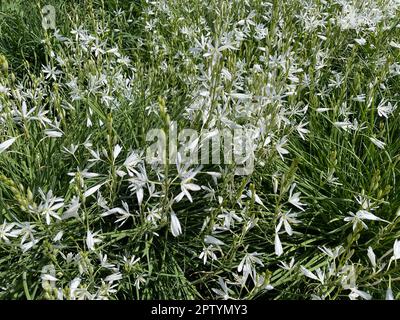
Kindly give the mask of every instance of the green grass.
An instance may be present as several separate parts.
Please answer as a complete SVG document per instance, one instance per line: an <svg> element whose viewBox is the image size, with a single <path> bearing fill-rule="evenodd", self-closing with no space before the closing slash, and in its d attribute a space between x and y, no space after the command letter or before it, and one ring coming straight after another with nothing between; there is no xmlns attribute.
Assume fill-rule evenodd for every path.
<svg viewBox="0 0 400 320"><path fill-rule="evenodd" d="M115 0L71 1L0 1L0 143L17 138L7 149L0 149L0 299L205 299L228 298L239 299L343 299L400 297L399 240L400 191L399 187L400 133L399 95L400 85L399 5L392 1L354 1L346 6L337 1L225 1L121 1ZM189 182L175 165L153 166L144 160L149 130L161 128L167 131L171 121L177 121L179 129L188 128L201 132L238 126L259 132L254 141L255 169L249 176L235 176L236 164L199 166L187 162L188 168L201 171ZM41 28L41 8L49 3L55 7L57 33ZM188 182L204 188L189 191L194 201L176 199ZM179 235L170 229L175 212L183 231ZM349 221L350 213L359 214L360 222ZM139 160L126 163L134 151ZM216 183L209 172L221 173ZM91 243L91 233L102 242ZM330 248L335 254L323 253L323 248ZM289 152L279 154L279 145ZM283 223L287 213L290 226ZM59 73L46 74L46 68ZM89 195L90 188L101 185Z"/></svg>

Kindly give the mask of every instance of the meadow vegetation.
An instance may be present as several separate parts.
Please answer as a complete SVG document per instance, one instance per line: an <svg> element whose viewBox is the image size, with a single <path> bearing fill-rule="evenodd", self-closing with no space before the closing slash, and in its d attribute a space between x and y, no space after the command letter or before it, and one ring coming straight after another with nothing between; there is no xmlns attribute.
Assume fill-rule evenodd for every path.
<svg viewBox="0 0 400 320"><path fill-rule="evenodd" d="M136 0L28 1L0 1L0 299L395 299L400 297L400 185L400 117L398 109L400 86L400 0L209 0ZM146 133L157 128L168 132L173 121L181 128L190 128L200 133L240 128L252 131L250 155L254 156L254 171L248 175L235 175L238 164L199 164L186 161L159 164L146 161ZM42 28L42 7L51 4L56 12L55 30Z"/></svg>

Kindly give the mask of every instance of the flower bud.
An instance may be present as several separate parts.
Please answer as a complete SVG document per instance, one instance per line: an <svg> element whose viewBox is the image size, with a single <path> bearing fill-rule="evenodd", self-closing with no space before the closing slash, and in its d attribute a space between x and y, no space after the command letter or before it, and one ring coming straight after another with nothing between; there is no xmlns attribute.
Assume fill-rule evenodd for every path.
<svg viewBox="0 0 400 320"><path fill-rule="evenodd" d="M6 73L8 72L8 68L9 68L8 62L5 56L4 55L0 55L0 73Z"/></svg>

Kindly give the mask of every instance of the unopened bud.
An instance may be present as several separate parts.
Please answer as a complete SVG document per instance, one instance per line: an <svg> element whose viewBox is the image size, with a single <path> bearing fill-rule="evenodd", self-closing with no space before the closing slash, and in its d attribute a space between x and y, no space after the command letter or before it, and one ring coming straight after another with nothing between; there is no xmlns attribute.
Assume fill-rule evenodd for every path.
<svg viewBox="0 0 400 320"><path fill-rule="evenodd" d="M5 73L9 72L8 71L8 67L9 68L8 62L5 56L4 55L0 55L0 72Z"/></svg>

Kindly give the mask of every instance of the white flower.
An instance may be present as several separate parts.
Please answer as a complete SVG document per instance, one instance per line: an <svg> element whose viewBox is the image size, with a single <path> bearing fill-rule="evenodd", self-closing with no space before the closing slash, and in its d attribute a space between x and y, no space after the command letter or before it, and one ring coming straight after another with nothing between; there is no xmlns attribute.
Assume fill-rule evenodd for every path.
<svg viewBox="0 0 400 320"><path fill-rule="evenodd" d="M0 144L0 154L10 147L14 142L15 142L16 138L13 138L9 139Z"/></svg>
<svg viewBox="0 0 400 320"><path fill-rule="evenodd" d="M100 187L105 183L101 183L97 185L92 187L89 189L84 193L84 197L86 198L90 196L100 189Z"/></svg>
<svg viewBox="0 0 400 320"><path fill-rule="evenodd" d="M22 120L33 120L32 114L36 109L35 105L34 107L32 107L28 112L27 107L27 105L25 101L22 101L21 108L21 112L18 108L14 108L13 111L13 119L17 122L21 121Z"/></svg>
<svg viewBox="0 0 400 320"><path fill-rule="evenodd" d="M325 274L320 268L316 269L316 275L307 269L303 266L301 266L301 272L307 277L320 282L323 284L324 284Z"/></svg>
<svg viewBox="0 0 400 320"><path fill-rule="evenodd" d="M105 53L105 50L103 50L104 44L105 43L100 43L98 39L96 39L91 48L91 51L94 52L95 56L98 57L100 55Z"/></svg>
<svg viewBox="0 0 400 320"><path fill-rule="evenodd" d="M350 130L353 124L349 121L345 121L343 122L335 122L334 125L335 126L338 128L342 129L346 131L348 131L349 128Z"/></svg>
<svg viewBox="0 0 400 320"><path fill-rule="evenodd" d="M317 107L316 112L321 113L327 112L333 109L329 108L318 108Z"/></svg>
<svg viewBox="0 0 400 320"><path fill-rule="evenodd" d="M10 89L0 84L0 94L5 94L3 95L9 96L10 94Z"/></svg>
<svg viewBox="0 0 400 320"><path fill-rule="evenodd" d="M171 215L171 232L175 238L176 237L179 236L182 232L181 226L178 218L174 212L172 210Z"/></svg>
<svg viewBox="0 0 400 320"><path fill-rule="evenodd" d="M8 223L5 221L4 221L0 228L0 240L2 240L7 243L10 243L9 237L17 237L18 234L14 231L13 233L12 229L14 228L15 224L13 223Z"/></svg>
<svg viewBox="0 0 400 320"><path fill-rule="evenodd" d="M180 202L185 195L189 200L191 202L193 202L193 200L189 191L197 191L201 190L201 187L195 184L183 181L181 184L181 188L182 192L175 197L175 201L178 202Z"/></svg>
<svg viewBox="0 0 400 320"><path fill-rule="evenodd" d="M77 290L81 282L81 279L79 278L74 278L70 283L70 288L69 292L71 300L72 299L76 299L75 293Z"/></svg>
<svg viewBox="0 0 400 320"><path fill-rule="evenodd" d="M131 59L127 56L123 56L117 60L117 62L122 64L126 66L129 66L130 62L131 64Z"/></svg>
<svg viewBox="0 0 400 320"><path fill-rule="evenodd" d="M130 182L129 189L136 194L139 206L141 206L144 196L144 189L149 182L147 175L146 168L144 165L140 165L138 170L132 168L128 170L128 174L133 177L128 180Z"/></svg>
<svg viewBox="0 0 400 320"><path fill-rule="evenodd" d="M360 224L366 229L368 229L367 225L361 220L381 221L384 222L389 223L388 221L384 220L365 210L360 210L355 214L349 211L350 216L344 218L344 221L353 223L353 230L355 230L358 223L362 223Z"/></svg>
<svg viewBox="0 0 400 320"><path fill-rule="evenodd" d="M119 272L115 272L117 273L114 273L108 276L103 280L106 282L112 282L120 280L123 278L122 274Z"/></svg>
<svg viewBox="0 0 400 320"><path fill-rule="evenodd" d="M287 137L285 136L277 143L275 147L280 156L283 161L284 159L283 155L288 154L289 154L289 151L283 147L287 142Z"/></svg>
<svg viewBox="0 0 400 320"><path fill-rule="evenodd" d="M96 238L96 236L98 233L99 232L92 233L91 231L87 231L86 243L88 250L93 250L95 249L95 245L96 243L100 243L102 241L98 238Z"/></svg>
<svg viewBox="0 0 400 320"><path fill-rule="evenodd" d="M59 242L57 241L61 240L62 237L64 233L63 231L59 231L53 239L54 242Z"/></svg>
<svg viewBox="0 0 400 320"><path fill-rule="evenodd" d="M360 219L370 220L375 221L381 221L389 223L389 222L378 217L373 214L372 213L365 210L359 210L358 212L357 210L356 216Z"/></svg>
<svg viewBox="0 0 400 320"><path fill-rule="evenodd" d="M62 218L63 220L67 219L71 217L74 217L79 218L78 211L80 207L79 197L75 196L74 196L71 201L69 206L67 210L63 213Z"/></svg>
<svg viewBox="0 0 400 320"><path fill-rule="evenodd" d="M219 276L218 282L221 288L221 289L212 288L212 291L216 293L218 296L224 300L228 300L230 297L230 295L232 292L227 286L225 281L220 277Z"/></svg>
<svg viewBox="0 0 400 320"><path fill-rule="evenodd" d="M66 153L72 154L70 155L74 156L79 146L77 145L71 144L72 145L68 148L64 147L63 148Z"/></svg>
<svg viewBox="0 0 400 320"><path fill-rule="evenodd" d="M362 38L358 38L360 39L355 39L355 42L362 46L364 46L366 43L366 39Z"/></svg>
<svg viewBox="0 0 400 320"><path fill-rule="evenodd" d="M49 137L54 138L59 138L63 136L63 132L56 130L47 129L43 132Z"/></svg>
<svg viewBox="0 0 400 320"><path fill-rule="evenodd" d="M59 280L55 277L55 273L56 273L54 265L50 264L51 265L46 265L42 267L41 274L42 286L44 289L51 290L55 288L55 282Z"/></svg>
<svg viewBox="0 0 400 320"><path fill-rule="evenodd" d="M386 295L385 300L394 300L394 298L393 293L391 288L388 288L386 292Z"/></svg>
<svg viewBox="0 0 400 320"><path fill-rule="evenodd" d="M217 257L214 252L218 250L211 245L207 246L209 247L203 248L203 250L198 257L201 259L203 259L203 264L205 265L207 261L208 257L210 257L212 261L217 260Z"/></svg>
<svg viewBox="0 0 400 320"><path fill-rule="evenodd" d="M278 257L282 255L283 253L283 249L282 244L279 237L277 230L275 233L275 239L274 243L275 249L275 253Z"/></svg>
<svg viewBox="0 0 400 320"><path fill-rule="evenodd" d="M128 156L124 162L123 165L126 169L128 174L131 176L133 175L134 171L133 171L136 166L141 162L142 158L141 154L140 154L136 151L132 151Z"/></svg>
<svg viewBox="0 0 400 320"><path fill-rule="evenodd" d="M290 189L289 193L289 197L288 202L290 203L299 209L303 211L305 211L305 209L303 207L307 205L300 202L300 192L297 192L293 194L293 191L296 186L296 183L293 183Z"/></svg>
<svg viewBox="0 0 400 320"><path fill-rule="evenodd" d="M396 111L397 106L393 106L390 102L386 104L386 101L384 100L378 105L377 109L379 117L383 117L387 118L392 114L395 109Z"/></svg>
<svg viewBox="0 0 400 320"><path fill-rule="evenodd" d="M277 230L280 231L282 225L283 225L286 232L290 237L293 233L290 223L294 224L298 224L300 221L294 218L296 218L298 214L299 213L289 213L291 212L291 208L288 212L282 212L279 214L280 218L277 226Z"/></svg>
<svg viewBox="0 0 400 320"><path fill-rule="evenodd" d="M373 267L376 267L376 257L374 252L372 248L373 247L368 247L368 252L367 254L370 261Z"/></svg>
<svg viewBox="0 0 400 320"><path fill-rule="evenodd" d="M141 284L142 284L146 283L145 274L139 274L136 279L134 283L134 285L139 291Z"/></svg>
<svg viewBox="0 0 400 320"><path fill-rule="evenodd" d="M300 123L296 128L297 131L302 139L305 140L305 136L304 135L310 132L309 131L309 130L305 128L304 127L309 123L307 122L305 123Z"/></svg>
<svg viewBox="0 0 400 320"><path fill-rule="evenodd" d="M265 206L260 198L256 193L254 190L254 192L251 190L247 190L246 193L241 196L241 199L246 198L248 198L253 199L254 196L254 201L254 202L264 207L265 209Z"/></svg>
<svg viewBox="0 0 400 320"><path fill-rule="evenodd" d="M353 97L352 100L358 102L365 102L366 98L366 94L360 94L360 95Z"/></svg>
<svg viewBox="0 0 400 320"><path fill-rule="evenodd" d="M140 261L140 257L136 258L136 257L137 256L133 255L129 258L124 256L123 258L123 262L126 263L124 264L130 267L134 266L134 265Z"/></svg>
<svg viewBox="0 0 400 320"><path fill-rule="evenodd" d="M43 192L39 187L39 192L43 200L39 206L37 208L30 206L29 207L31 211L45 216L46 223L49 225L51 221L51 217L52 217L58 220L62 220L57 211L64 206L64 199L59 197L54 197L52 191L53 190L49 190L46 195Z"/></svg>
<svg viewBox="0 0 400 320"><path fill-rule="evenodd" d="M393 253L392 260L396 260L400 259L400 240L398 240L396 239L393 246Z"/></svg>
<svg viewBox="0 0 400 320"><path fill-rule="evenodd" d="M292 257L289 263L288 263L281 261L279 266L283 269L289 271L293 269L295 263L295 259Z"/></svg>
<svg viewBox="0 0 400 320"><path fill-rule="evenodd" d="M211 244L220 246L221 245L225 245L225 243L218 239L210 235L206 235L208 236L205 236L204 241L207 244Z"/></svg>
<svg viewBox="0 0 400 320"><path fill-rule="evenodd" d="M115 145L115 146L113 150L113 160L115 163L115 161L122 150L122 147L119 144Z"/></svg>
<svg viewBox="0 0 400 320"><path fill-rule="evenodd" d="M230 211L223 209L223 213L217 216L217 218L224 219L224 227L228 230L233 226L235 221L241 222L243 219L236 214L235 211L231 210Z"/></svg>
<svg viewBox="0 0 400 320"><path fill-rule="evenodd" d="M19 238L20 236L21 238L21 247L28 239L32 241L30 242L35 242L34 233L36 233L35 226L36 225L29 223L31 222L23 222L17 225L20 229L17 230Z"/></svg>
<svg viewBox="0 0 400 320"><path fill-rule="evenodd" d="M372 296L366 292L359 290L356 288L350 288L351 292L349 295L349 298L352 300L358 300L356 299L360 297L363 298L365 300L371 300L372 298Z"/></svg>
<svg viewBox="0 0 400 320"><path fill-rule="evenodd" d="M42 280L47 281L54 282L58 280L57 278L52 275L48 274L42 274L41 277Z"/></svg>
<svg viewBox="0 0 400 320"><path fill-rule="evenodd" d="M343 247L342 246L338 246L333 249L333 250L326 247L327 246L317 247L323 252L329 257L333 259L336 259L339 255L343 249Z"/></svg>
<svg viewBox="0 0 400 320"><path fill-rule="evenodd" d="M264 266L261 260L256 256L260 255L256 252L252 253L246 253L244 257L241 261L237 268L238 272L242 272L243 270L243 280L244 282L248 279L249 274L253 280L254 283L256 283L256 273L255 264L259 264L260 266Z"/></svg>
<svg viewBox="0 0 400 320"><path fill-rule="evenodd" d="M57 80L57 76L62 73L61 71L56 69L56 67L47 66L43 66L42 72L46 75L45 79L49 79L51 78L55 81Z"/></svg>
<svg viewBox="0 0 400 320"><path fill-rule="evenodd" d="M21 242L20 247L23 253L29 250L30 249L40 241L35 239L33 240L28 242L22 243Z"/></svg>
<svg viewBox="0 0 400 320"><path fill-rule="evenodd" d="M160 210L159 208L150 208L152 209L148 209L148 213L146 217L146 220L149 221L155 225L157 225L157 221L161 219Z"/></svg>
<svg viewBox="0 0 400 320"><path fill-rule="evenodd" d="M115 268L115 265L108 262L107 259L107 254L105 254L99 253L99 255L100 265L104 268L111 269Z"/></svg>
<svg viewBox="0 0 400 320"><path fill-rule="evenodd" d="M61 42L64 42L68 40L69 39L60 34L60 30L58 29L56 29L53 34L56 39Z"/></svg>
<svg viewBox="0 0 400 320"><path fill-rule="evenodd" d="M119 207L111 209L100 215L102 216L106 216L117 213L118 214L121 216L114 222L117 223L121 222L122 223L118 226L122 226L128 219L128 218L132 216L132 215L129 211L129 207L127 203L123 201L122 202L123 209Z"/></svg>
<svg viewBox="0 0 400 320"><path fill-rule="evenodd" d="M384 148L386 144L383 142L375 138L371 137L369 138L371 142L379 148L381 149L385 149Z"/></svg>
<svg viewBox="0 0 400 320"><path fill-rule="evenodd" d="M229 95L233 98L240 100L248 100L252 98L252 95L250 94L236 93L232 93Z"/></svg>
<svg viewBox="0 0 400 320"><path fill-rule="evenodd" d="M388 44L394 48L400 49L400 44L394 41L392 41Z"/></svg>

